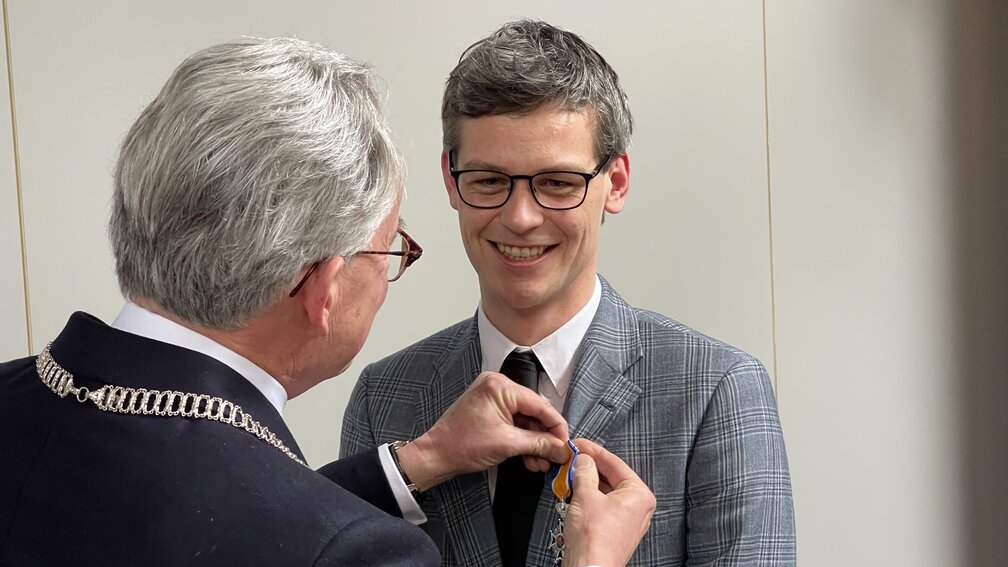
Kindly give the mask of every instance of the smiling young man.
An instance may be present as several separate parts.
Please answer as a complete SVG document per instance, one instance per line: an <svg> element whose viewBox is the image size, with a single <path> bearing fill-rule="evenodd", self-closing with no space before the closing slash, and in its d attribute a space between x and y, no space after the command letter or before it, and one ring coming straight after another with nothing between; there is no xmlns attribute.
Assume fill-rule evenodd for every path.
<svg viewBox="0 0 1008 567"><path fill-rule="evenodd" d="M629 306L596 271L598 242L605 213L620 213L628 197L630 168L627 152L633 127L627 101L616 74L600 55L578 36L539 21L512 21L466 50L447 82L442 110L444 152L440 161L450 205L457 211L463 244L479 279L481 301L476 315L364 369L345 416L341 451L345 456L427 428L467 386L466 376L497 369L522 384L513 360L522 359L533 368L527 384L565 415L572 435L592 439L625 460L654 492L658 503L649 531L629 562L634 565L789 565L796 561L790 476L773 391L765 368L753 357L661 315ZM548 481L506 461L486 475L463 475L432 490L422 506L428 520L422 527L441 548L444 565L553 565L554 534L559 520Z"/></svg>

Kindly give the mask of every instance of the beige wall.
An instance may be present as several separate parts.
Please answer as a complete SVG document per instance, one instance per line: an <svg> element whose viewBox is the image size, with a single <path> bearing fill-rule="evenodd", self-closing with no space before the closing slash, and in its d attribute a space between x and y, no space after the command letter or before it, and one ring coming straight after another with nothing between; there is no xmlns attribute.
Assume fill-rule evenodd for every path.
<svg viewBox="0 0 1008 567"><path fill-rule="evenodd" d="M815 2L783 0L767 4L768 81L779 397L791 458L802 561L808 565L851 565L858 546L870 548L870 565L955 565L960 563L958 408L952 343L948 340L954 305L949 301L953 273L951 195L946 189L952 173L946 138L949 117L945 107L945 16L939 2Z"/></svg>
<svg viewBox="0 0 1008 567"><path fill-rule="evenodd" d="M626 211L607 220L601 246L600 271L634 304L656 310L757 354L774 374L793 474L801 565L960 565L963 554L957 383L948 321L953 317L952 167L948 151L948 16L939 0L878 2L773 0L758 2L719 1L542 3L525 0L473 8L472 2L249 2L236 0L153 3L105 0L85 3L8 0L25 222L18 220L10 115L4 90L0 118L0 295L0 356L7 358L28 354L19 234L26 233L34 352L56 335L71 312L82 308L110 322L121 305L104 230L117 142L181 58L199 47L241 35L294 35L329 45L372 64L389 83L388 111L411 170L403 215L426 252L421 262L393 287L363 352L348 372L289 404L286 418L313 464L336 456L341 415L354 379L364 364L473 313L478 298L474 281L438 173L440 87L462 49L507 19L531 15L574 29L594 44L621 74L638 124L632 151L633 183Z"/></svg>
<svg viewBox="0 0 1008 567"><path fill-rule="evenodd" d="M24 295L19 213L13 144L13 133L8 81L3 81L0 91L0 268L0 350L0 361L28 355L28 348L26 306ZM6 58L0 57L4 78L8 78ZM0 41L6 38L5 30L0 29Z"/></svg>

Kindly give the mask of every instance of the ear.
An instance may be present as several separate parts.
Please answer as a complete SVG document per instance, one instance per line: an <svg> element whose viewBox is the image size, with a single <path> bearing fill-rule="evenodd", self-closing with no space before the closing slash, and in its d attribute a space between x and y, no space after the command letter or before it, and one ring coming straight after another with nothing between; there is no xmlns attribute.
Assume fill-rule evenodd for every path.
<svg viewBox="0 0 1008 567"><path fill-rule="evenodd" d="M628 154L625 153L616 157L610 166L606 174L610 181L610 188L606 196L605 206L605 211L612 214L616 214L622 211L629 188L630 180L630 162Z"/></svg>
<svg viewBox="0 0 1008 567"><path fill-rule="evenodd" d="M459 195L455 188L455 181L450 172L450 162L448 153L443 151L441 155L441 167L444 185L447 191L451 207L457 211L459 208Z"/></svg>
<svg viewBox="0 0 1008 567"><path fill-rule="evenodd" d="M340 256L335 256L319 264L319 265L306 282L298 296L305 310L308 320L313 328L317 329L322 335L327 335L330 330L330 315L338 301L340 291L338 282L336 277L345 264L344 258Z"/></svg>

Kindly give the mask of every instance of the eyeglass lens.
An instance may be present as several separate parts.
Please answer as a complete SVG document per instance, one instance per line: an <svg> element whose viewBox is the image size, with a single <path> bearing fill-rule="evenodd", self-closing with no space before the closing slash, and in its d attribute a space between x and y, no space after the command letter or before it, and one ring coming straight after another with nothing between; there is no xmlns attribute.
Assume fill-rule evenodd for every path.
<svg viewBox="0 0 1008 567"><path fill-rule="evenodd" d="M582 174L567 172L544 172L531 177L531 184L535 198L540 205L548 208L563 209L576 207L583 201L587 188L587 181ZM460 174L458 180L460 193L466 203L480 207L494 207L502 205L508 198L511 187L512 179L503 173L491 171L468 171Z"/></svg>
<svg viewBox="0 0 1008 567"><path fill-rule="evenodd" d="M404 272L408 258L407 254L403 254L398 256L392 255L387 255L387 277L389 281L396 279ZM409 245L405 238L398 232L389 247L389 252L409 252Z"/></svg>

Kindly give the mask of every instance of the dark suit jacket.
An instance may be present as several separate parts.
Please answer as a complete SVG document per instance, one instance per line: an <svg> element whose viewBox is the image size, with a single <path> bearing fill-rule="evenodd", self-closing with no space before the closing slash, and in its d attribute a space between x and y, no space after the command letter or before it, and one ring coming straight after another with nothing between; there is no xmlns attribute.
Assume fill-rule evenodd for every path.
<svg viewBox="0 0 1008 567"><path fill-rule="evenodd" d="M46 387L37 375L33 357L0 364L0 443L4 456L0 464L0 565L437 565L439 556L430 540L417 528L378 509L398 511L374 450L326 466L325 476L307 468L245 430L218 421L122 414L101 411L91 402L80 403L71 396L60 398ZM300 457L300 450L275 408L249 382L226 365L190 350L112 329L87 314L76 313L52 345L52 356L74 376L75 384L94 388L105 384L209 394L234 402L282 439Z"/></svg>
<svg viewBox="0 0 1008 567"><path fill-rule="evenodd" d="M790 479L781 428L769 375L756 358L658 314L629 306L603 278L600 306L579 348L564 411L572 437L587 437L610 449L633 468L656 495L657 507L651 526L630 564L635 566L684 565L782 566L795 564L795 534ZM481 354L476 317L459 323L366 368L357 383L344 418L341 454L352 454L390 440L412 438L427 430L467 388L481 368ZM486 474L462 475L433 489L422 505L429 521L422 526L441 548L444 565L500 565ZM558 520L549 486L543 486L526 563L531 566L553 566L549 532Z"/></svg>

